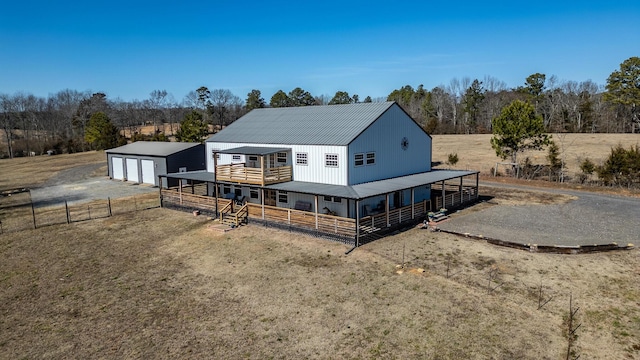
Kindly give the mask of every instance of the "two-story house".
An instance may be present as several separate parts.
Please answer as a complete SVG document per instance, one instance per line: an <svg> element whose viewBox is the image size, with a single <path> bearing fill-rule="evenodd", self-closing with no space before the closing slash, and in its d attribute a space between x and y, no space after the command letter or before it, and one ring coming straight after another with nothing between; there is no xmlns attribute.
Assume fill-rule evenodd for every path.
<svg viewBox="0 0 640 360"><path fill-rule="evenodd" d="M357 243L361 236L415 221L421 221L427 212L436 208L454 206L477 199L477 171L432 170L432 138L395 101L341 105L254 109L206 141L206 173L168 175L207 183L207 195L216 199L234 199L244 206L246 215L250 220L352 239ZM216 201L216 213L235 213L239 205L233 210L224 207ZM473 176L473 181L465 186L462 179ZM446 203L448 194L452 200Z"/></svg>

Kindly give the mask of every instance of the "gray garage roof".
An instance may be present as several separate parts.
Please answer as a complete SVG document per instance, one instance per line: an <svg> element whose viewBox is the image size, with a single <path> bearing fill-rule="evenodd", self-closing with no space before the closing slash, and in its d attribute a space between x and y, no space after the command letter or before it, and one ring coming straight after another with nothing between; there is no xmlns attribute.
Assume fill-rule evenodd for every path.
<svg viewBox="0 0 640 360"><path fill-rule="evenodd" d="M394 178L349 186L341 186L297 181L268 185L266 188L317 195L321 195L334 196L353 199L361 199L393 192L412 188L423 185L431 184L443 181L475 174L479 172L475 171L445 170L433 170L433 171Z"/></svg>
<svg viewBox="0 0 640 360"><path fill-rule="evenodd" d="M160 142L139 141L125 145L115 148L106 150L105 153L129 155L154 156L165 157L178 152L198 146L202 146L202 144L196 143L172 142Z"/></svg>
<svg viewBox="0 0 640 360"><path fill-rule="evenodd" d="M391 107L398 106L395 102L379 102L375 103L365 103L334 105L254 109L218 133L210 137L206 142L229 142L267 144L327 145L347 145Z"/></svg>

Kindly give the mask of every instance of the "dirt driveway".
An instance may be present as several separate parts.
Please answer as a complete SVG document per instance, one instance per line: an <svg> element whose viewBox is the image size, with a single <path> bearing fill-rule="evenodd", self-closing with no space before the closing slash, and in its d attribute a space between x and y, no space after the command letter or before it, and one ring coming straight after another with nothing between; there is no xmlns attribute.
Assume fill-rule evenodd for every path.
<svg viewBox="0 0 640 360"><path fill-rule="evenodd" d="M452 215L449 220L439 225L442 229L526 244L551 245L562 245L567 246L617 243L621 245L631 243L638 245L638 237L640 233L640 199L578 191L554 189L541 189L529 187L504 185L506 184L492 185L486 183L482 185L504 188L523 189L530 191L541 191L555 194L572 196L573 200L551 205L502 205L490 206L481 211L464 210Z"/></svg>
<svg viewBox="0 0 640 360"><path fill-rule="evenodd" d="M36 207L40 207L54 205L58 205L66 201L70 204L86 202L97 199L118 198L153 192L158 192L158 188L153 186L112 180L105 176L100 174L105 173L102 170L105 166L101 164L90 164L72 168L59 173L40 187L31 189L31 194L33 202Z"/></svg>

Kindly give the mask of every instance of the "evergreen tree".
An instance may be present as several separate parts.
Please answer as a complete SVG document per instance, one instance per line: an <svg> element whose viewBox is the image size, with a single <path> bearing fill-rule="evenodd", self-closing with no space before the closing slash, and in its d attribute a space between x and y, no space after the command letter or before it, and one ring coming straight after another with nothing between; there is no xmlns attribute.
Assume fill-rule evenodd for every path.
<svg viewBox="0 0 640 360"><path fill-rule="evenodd" d="M91 115L85 130L85 141L90 145L92 149L99 150L109 149L126 143L126 141L120 134L118 129L104 112L98 112Z"/></svg>

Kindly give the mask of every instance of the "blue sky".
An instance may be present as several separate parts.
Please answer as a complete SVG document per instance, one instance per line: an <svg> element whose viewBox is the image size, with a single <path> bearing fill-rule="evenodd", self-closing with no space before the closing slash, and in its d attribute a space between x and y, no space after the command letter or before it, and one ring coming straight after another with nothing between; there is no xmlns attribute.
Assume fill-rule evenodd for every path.
<svg viewBox="0 0 640 360"><path fill-rule="evenodd" d="M298 86L315 95L332 95L339 90L366 97L385 97L393 90L408 84L416 87L421 83L428 89L465 77L482 79L488 75L504 82L510 87L522 85L526 77L537 72L557 76L558 80L591 81L604 85L609 74L629 57L640 56L640 2L636 1L458 1L454 2L304 1L193 1L187 2L119 0L98 2L36 1L23 0L4 3L0 15L0 93L26 92L45 97L63 89L102 91L112 98L145 100L153 90L167 90L179 102L190 91L204 85L211 89L228 89L244 100L251 89L259 89L267 102L279 88L287 92Z"/></svg>

